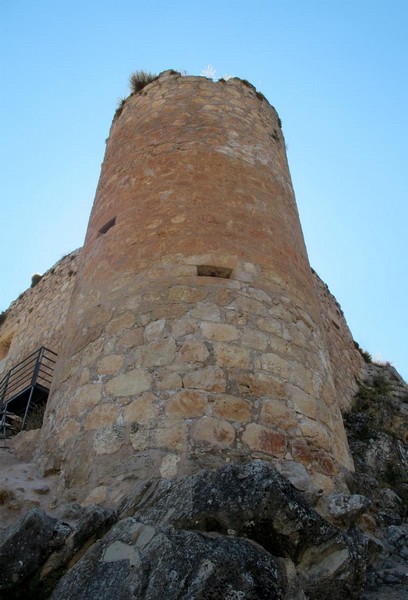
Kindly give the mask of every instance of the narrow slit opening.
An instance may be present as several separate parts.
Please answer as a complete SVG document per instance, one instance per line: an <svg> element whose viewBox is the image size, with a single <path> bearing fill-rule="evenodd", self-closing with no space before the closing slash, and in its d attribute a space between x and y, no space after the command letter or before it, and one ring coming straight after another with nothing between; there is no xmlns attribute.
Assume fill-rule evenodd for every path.
<svg viewBox="0 0 408 600"><path fill-rule="evenodd" d="M104 234L105 234L115 225L116 221L116 217L115 217L111 219L104 225L104 226L99 229L98 233L98 237Z"/></svg>
<svg viewBox="0 0 408 600"><path fill-rule="evenodd" d="M224 267L209 265L197 265L197 275L200 276L212 277L225 278L230 279L232 272L233 268Z"/></svg>

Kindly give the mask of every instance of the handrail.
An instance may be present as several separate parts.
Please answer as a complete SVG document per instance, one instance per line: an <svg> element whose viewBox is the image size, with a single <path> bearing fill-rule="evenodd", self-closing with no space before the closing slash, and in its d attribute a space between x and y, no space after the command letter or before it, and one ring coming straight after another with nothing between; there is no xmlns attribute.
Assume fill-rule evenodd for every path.
<svg viewBox="0 0 408 600"><path fill-rule="evenodd" d="M9 370L0 382L0 410L18 394L25 389L37 384L37 381L41 386L41 380L47 384L49 384L42 387L48 387L51 382L56 361L57 353L44 346L42 346Z"/></svg>

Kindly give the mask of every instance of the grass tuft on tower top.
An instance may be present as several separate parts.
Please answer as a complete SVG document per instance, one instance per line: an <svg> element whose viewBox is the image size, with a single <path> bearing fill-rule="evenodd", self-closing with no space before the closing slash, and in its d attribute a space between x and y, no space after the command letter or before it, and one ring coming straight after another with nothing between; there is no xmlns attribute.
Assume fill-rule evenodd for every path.
<svg viewBox="0 0 408 600"><path fill-rule="evenodd" d="M154 74L142 70L138 70L131 74L129 78L129 86L132 94L138 92L144 88L148 84L155 80L157 76Z"/></svg>

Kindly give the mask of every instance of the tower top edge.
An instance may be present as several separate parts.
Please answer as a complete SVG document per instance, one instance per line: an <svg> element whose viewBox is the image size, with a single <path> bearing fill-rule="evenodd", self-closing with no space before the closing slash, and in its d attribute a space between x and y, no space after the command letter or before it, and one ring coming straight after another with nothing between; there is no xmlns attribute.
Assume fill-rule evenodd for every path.
<svg viewBox="0 0 408 600"><path fill-rule="evenodd" d="M248 80L237 77L231 77L227 79L221 78L217 80L201 75L187 75L173 69L169 69L159 73L158 75L151 77L150 81L144 83L142 87L136 91L132 91L127 97L122 100L115 113L113 120L114 122L120 115L126 102L131 98L148 95L149 91L161 85L173 82L179 84L182 82L188 84L194 83L211 86L223 86L227 89L241 89L261 102L265 102L275 113L277 112L275 108L263 94L251 83Z"/></svg>

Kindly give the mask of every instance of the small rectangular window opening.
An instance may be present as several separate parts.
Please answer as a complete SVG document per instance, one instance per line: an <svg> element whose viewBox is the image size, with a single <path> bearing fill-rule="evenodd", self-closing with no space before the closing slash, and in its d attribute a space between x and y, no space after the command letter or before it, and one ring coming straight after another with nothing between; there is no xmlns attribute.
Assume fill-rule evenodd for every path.
<svg viewBox="0 0 408 600"><path fill-rule="evenodd" d="M233 268L215 266L211 265L197 265L197 275L200 276L212 277L225 278L230 278L232 273Z"/></svg>
<svg viewBox="0 0 408 600"><path fill-rule="evenodd" d="M116 217L115 217L111 219L104 225L104 226L99 229L97 238L98 237L99 237L104 234L105 234L115 225L116 221Z"/></svg>

